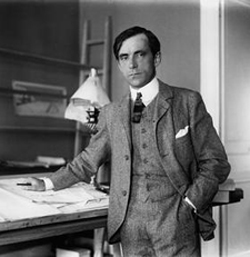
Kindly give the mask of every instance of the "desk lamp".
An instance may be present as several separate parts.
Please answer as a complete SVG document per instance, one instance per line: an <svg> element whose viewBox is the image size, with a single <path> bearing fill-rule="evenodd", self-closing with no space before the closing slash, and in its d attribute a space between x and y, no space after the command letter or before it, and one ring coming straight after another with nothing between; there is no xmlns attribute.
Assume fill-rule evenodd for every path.
<svg viewBox="0 0 250 257"><path fill-rule="evenodd" d="M91 69L90 75L85 81L72 96L69 104L66 109L65 114L65 118L73 120L80 122L79 126L80 128L80 124L84 126L88 126L90 134L94 134L97 132L96 125L98 121L98 116L101 108L105 105L109 103L110 101L106 93L101 85L100 80L95 69ZM92 183L97 189L107 193L109 190L107 186L103 184L97 182L96 175L92 179Z"/></svg>
<svg viewBox="0 0 250 257"><path fill-rule="evenodd" d="M110 102L109 98L101 85L100 80L95 69L91 69L90 75L85 81L72 96L69 104L66 109L65 114L65 118L78 121L83 125L87 125L90 129L91 133L95 133L95 126L98 120L99 111L102 107Z"/></svg>

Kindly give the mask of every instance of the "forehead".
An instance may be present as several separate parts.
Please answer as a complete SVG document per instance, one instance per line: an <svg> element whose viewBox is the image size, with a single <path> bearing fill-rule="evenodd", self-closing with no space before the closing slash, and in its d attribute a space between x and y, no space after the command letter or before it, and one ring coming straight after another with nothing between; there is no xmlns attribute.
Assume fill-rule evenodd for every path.
<svg viewBox="0 0 250 257"><path fill-rule="evenodd" d="M142 50L146 50L149 49L148 40L147 36L143 34L140 34L133 36L127 39L123 42L118 55L126 53L130 53Z"/></svg>

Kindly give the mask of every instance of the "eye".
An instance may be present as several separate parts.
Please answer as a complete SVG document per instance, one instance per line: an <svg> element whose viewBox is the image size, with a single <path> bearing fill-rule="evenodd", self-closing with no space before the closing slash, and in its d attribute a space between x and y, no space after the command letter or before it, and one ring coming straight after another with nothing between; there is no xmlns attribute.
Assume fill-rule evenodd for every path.
<svg viewBox="0 0 250 257"><path fill-rule="evenodd" d="M128 55L120 55L119 58L120 61L124 61L128 59Z"/></svg>
<svg viewBox="0 0 250 257"><path fill-rule="evenodd" d="M141 51L140 51L136 53L137 58L141 58L145 57L146 53L147 52Z"/></svg>

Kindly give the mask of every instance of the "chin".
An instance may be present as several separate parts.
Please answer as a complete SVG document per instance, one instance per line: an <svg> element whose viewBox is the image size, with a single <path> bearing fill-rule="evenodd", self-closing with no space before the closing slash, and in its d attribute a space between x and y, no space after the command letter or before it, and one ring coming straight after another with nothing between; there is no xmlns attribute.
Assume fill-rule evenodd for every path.
<svg viewBox="0 0 250 257"><path fill-rule="evenodd" d="M138 88L138 89L144 86L145 85L137 84L131 84L133 83L130 84L132 88Z"/></svg>
<svg viewBox="0 0 250 257"><path fill-rule="evenodd" d="M144 86L146 84L141 82L141 81L130 80L129 83L132 87L136 88L140 88Z"/></svg>

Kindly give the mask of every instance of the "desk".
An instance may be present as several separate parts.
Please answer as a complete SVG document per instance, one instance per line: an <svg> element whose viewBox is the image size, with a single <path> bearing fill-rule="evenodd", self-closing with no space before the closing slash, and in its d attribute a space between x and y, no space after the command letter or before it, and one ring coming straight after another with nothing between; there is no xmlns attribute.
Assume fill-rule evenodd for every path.
<svg viewBox="0 0 250 257"><path fill-rule="evenodd" d="M15 178L11 179L1 180L1 185L0 198L3 199L9 196L9 200L5 201L5 205L1 205L1 215L5 207L11 209L4 214L6 221L0 220L0 247L37 240L77 233L89 230L95 230L93 243L94 251L94 256L102 256L102 252L104 232L107 223L108 207L108 196L95 190L93 186L87 186L88 192L93 196L97 197L97 200L90 201L90 203L84 203L79 207L77 201L76 203L72 202L69 206L67 210L68 204L65 205L66 209L62 208L58 211L56 205L52 205L52 213L42 215L39 210L39 213L30 211L36 209L40 210L42 205L48 205L46 204L37 203L25 198L26 192L23 197L20 190L20 196L13 186L19 178ZM26 202L29 209L22 214L22 218L16 218L17 215L5 215L10 211L19 213L18 211ZM80 193L83 198L83 191L81 191L81 185L69 189L65 189L75 200L76 196L74 193ZM70 206L77 206L81 209L76 210ZM6 183L11 188L5 188ZM63 192L65 190L60 190L59 194ZM11 191L12 187L15 191ZM42 192L38 192L40 196ZM19 200L22 203L18 204ZM11 207L11 200L13 200ZM35 214L37 216L31 216ZM34 196L32 192L32 197Z"/></svg>
<svg viewBox="0 0 250 257"><path fill-rule="evenodd" d="M8 245L12 244L41 239L65 235L84 231L89 230L102 228L106 227L108 211L108 206L102 206L99 208L87 209L75 212L62 214L57 214L48 216L14 220L15 221L8 221L0 222L0 246ZM243 191L237 188L229 192L229 201L225 202L214 202L213 205L218 206L223 212L222 208L226 207L227 204L238 202L243 198ZM97 241L99 252L100 254L103 234L103 229L101 229L99 237L101 240ZM223 243L222 237L218 239ZM221 253L224 249L220 249ZM95 247L96 250L96 244Z"/></svg>
<svg viewBox="0 0 250 257"><path fill-rule="evenodd" d="M244 192L243 191L241 188L235 188L234 190L226 191L221 191L219 190L218 194L216 196L213 201L213 206L219 206L226 205L239 202L243 199ZM222 192L227 195L226 199L222 197L221 197L220 193Z"/></svg>
<svg viewBox="0 0 250 257"><path fill-rule="evenodd" d="M32 240L62 235L105 227L107 220L108 208L103 208L101 209L86 210L75 213L63 214L52 215L50 216L27 219L12 221L0 222L0 246ZM213 206L222 206L226 204L230 204L235 202L239 202L243 197L243 193L241 189L236 189L236 191L230 192L232 199L229 203L214 203Z"/></svg>

